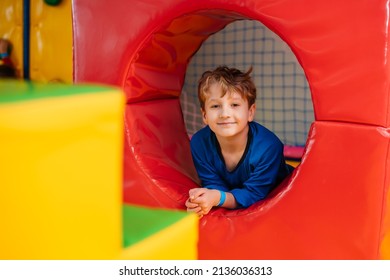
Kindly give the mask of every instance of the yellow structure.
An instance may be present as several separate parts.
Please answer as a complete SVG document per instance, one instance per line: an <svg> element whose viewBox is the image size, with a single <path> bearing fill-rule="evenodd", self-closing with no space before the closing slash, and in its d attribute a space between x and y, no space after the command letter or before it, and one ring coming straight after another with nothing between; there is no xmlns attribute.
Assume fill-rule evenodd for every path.
<svg viewBox="0 0 390 280"><path fill-rule="evenodd" d="M164 210L144 209L122 204L123 115L124 94L117 88L86 85L45 84L29 83L10 80L0 82L0 156L0 206L1 220L0 243L0 259L197 259L198 218L185 212Z"/></svg>
<svg viewBox="0 0 390 280"><path fill-rule="evenodd" d="M34 81L43 82L56 82L73 83L73 44L72 31L71 0L63 0L56 6L47 5L44 0L30 0L30 23L24 23L23 12L24 8L22 0L0 0L0 37L7 39L11 42L12 46L11 58L16 68L17 76L23 78L23 51L25 43L23 36L23 28L24 24L29 27L30 39L29 43L30 47L28 51L30 56L30 79Z"/></svg>
<svg viewBox="0 0 390 280"><path fill-rule="evenodd" d="M73 48L72 29L71 0L62 0L59 5L53 6L48 5L42 0L30 0L30 7L30 78L34 81L44 82L59 81L69 83L73 83Z"/></svg>

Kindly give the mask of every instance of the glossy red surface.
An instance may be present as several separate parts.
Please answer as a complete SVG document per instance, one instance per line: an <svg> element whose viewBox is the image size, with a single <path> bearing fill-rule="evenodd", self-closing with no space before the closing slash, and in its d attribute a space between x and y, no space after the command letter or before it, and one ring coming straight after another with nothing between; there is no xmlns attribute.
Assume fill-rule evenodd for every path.
<svg viewBox="0 0 390 280"><path fill-rule="evenodd" d="M315 117L301 164L290 178L267 199L247 209L230 211L218 209L200 220L199 258L205 259L390 259L390 193L389 142L390 135L389 76L389 0L329 0L319 1L297 0L274 0L270 1L242 0L154 1L150 0L116 1L101 0L91 1L74 0L73 14L74 22L74 82L99 82L122 86L127 96L125 137L124 202L167 208L182 208L188 189L195 186L197 181L191 161L188 143L178 99L188 63L194 53L209 36L237 19L251 19L261 21L289 44L304 69L311 88Z"/></svg>

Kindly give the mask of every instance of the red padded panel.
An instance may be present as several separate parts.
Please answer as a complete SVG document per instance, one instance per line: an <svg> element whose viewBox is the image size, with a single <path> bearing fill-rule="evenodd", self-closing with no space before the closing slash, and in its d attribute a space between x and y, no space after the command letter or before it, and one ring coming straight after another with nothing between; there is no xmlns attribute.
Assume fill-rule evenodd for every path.
<svg viewBox="0 0 390 280"><path fill-rule="evenodd" d="M184 209L184 203L188 196L188 189L196 187L197 177L192 161L189 144L189 140L185 130L179 100L175 99L158 100L127 105L125 115L125 140L124 195L124 202L159 207Z"/></svg>

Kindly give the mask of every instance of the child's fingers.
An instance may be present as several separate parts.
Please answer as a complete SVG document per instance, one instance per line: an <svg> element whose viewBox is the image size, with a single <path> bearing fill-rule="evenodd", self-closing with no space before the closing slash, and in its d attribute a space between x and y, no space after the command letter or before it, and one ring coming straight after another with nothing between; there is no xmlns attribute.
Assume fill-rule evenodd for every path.
<svg viewBox="0 0 390 280"><path fill-rule="evenodd" d="M192 202L195 198L196 199L197 196L195 195L197 194L196 189L193 189L189 190L189 198Z"/></svg>
<svg viewBox="0 0 390 280"><path fill-rule="evenodd" d="M204 194L205 190L204 188L196 188L189 190L189 196L190 200L194 200L198 198L200 196Z"/></svg>
<svg viewBox="0 0 390 280"><path fill-rule="evenodd" d="M190 209L198 207L199 205L196 203L189 201L187 201L185 205L187 208L192 208Z"/></svg>
<svg viewBox="0 0 390 280"><path fill-rule="evenodd" d="M202 203L203 202L202 197L195 197L191 199L191 196L190 198L190 202L198 205Z"/></svg>
<svg viewBox="0 0 390 280"><path fill-rule="evenodd" d="M195 214L199 215L202 215L203 213L202 208L198 206L197 207L191 208L187 208L187 212L197 213Z"/></svg>

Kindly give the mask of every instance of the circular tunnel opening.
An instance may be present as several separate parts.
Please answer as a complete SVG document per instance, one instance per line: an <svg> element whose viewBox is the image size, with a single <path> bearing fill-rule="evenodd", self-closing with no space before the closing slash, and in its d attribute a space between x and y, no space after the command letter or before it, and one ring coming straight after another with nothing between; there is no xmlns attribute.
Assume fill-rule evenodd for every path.
<svg viewBox="0 0 390 280"><path fill-rule="evenodd" d="M302 115L302 109L297 107L297 100L304 100L302 107L308 107L306 115L312 116L310 93L304 74L287 44L258 21L233 11L221 10L202 10L176 17L152 31L143 41L129 63L123 85L127 96L127 103L131 105L131 110L126 110L126 130L128 142L125 147L124 201L153 206L161 206L171 208L183 208L190 189L200 185L192 162L188 136L202 124L196 121L194 130L189 130L188 119L196 120L199 108L195 89L188 89L187 85L196 86L202 71L211 69L212 64L203 64L193 73L193 64L197 64L196 52L201 53L203 45L207 49L209 38L223 34L224 30L239 30L242 34L233 36L235 42L247 46L251 43L251 51L234 49L228 50L231 61L226 60L227 51L220 51L218 45L228 45L226 40L221 41L210 55L221 60L209 60L216 65L224 64L246 69L253 65L255 83L260 86L257 100L259 109L256 119L278 135L285 144L297 146L304 146L311 120ZM302 126L301 136L297 137L294 133L297 126ZM155 186L146 190L142 186L151 182ZM142 193L136 198L131 197L134 192ZM256 40L261 41L260 52ZM188 79L189 72L195 80ZM190 93L193 100L187 102ZM267 44L271 47L271 52L266 48ZM255 32L268 34L260 36ZM300 88L301 96L296 97ZM290 58L285 58L288 51Z"/></svg>

